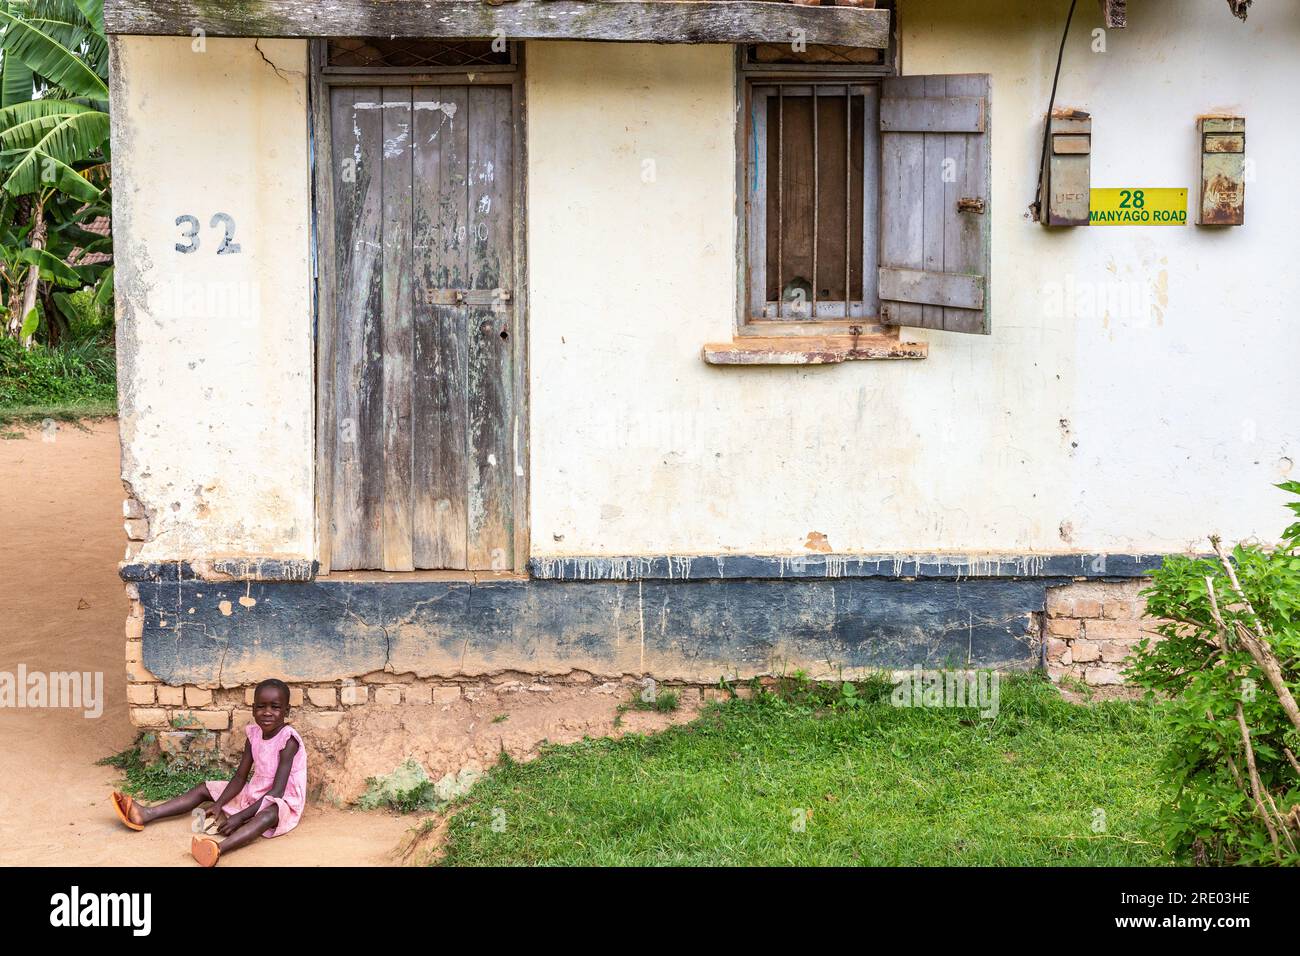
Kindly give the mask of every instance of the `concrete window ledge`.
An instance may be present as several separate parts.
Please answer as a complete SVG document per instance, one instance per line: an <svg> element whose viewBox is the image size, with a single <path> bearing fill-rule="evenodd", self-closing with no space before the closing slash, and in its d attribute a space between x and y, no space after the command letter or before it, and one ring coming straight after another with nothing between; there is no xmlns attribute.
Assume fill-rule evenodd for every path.
<svg viewBox="0 0 1300 956"><path fill-rule="evenodd" d="M846 335L806 337L739 337L728 343L705 344L702 350L703 360L710 365L816 365L868 360L925 359L928 355L928 343L902 341L892 336L875 335L859 336Z"/></svg>

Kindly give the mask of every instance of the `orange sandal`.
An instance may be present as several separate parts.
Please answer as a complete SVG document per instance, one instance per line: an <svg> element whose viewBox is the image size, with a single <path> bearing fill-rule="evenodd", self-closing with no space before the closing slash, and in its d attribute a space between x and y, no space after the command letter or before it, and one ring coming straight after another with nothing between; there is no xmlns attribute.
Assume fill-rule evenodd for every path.
<svg viewBox="0 0 1300 956"><path fill-rule="evenodd" d="M191 843L191 856L204 867L214 867L218 861L220 854L220 846L216 841L208 837L194 836Z"/></svg>
<svg viewBox="0 0 1300 956"><path fill-rule="evenodd" d="M132 830L137 831L142 831L144 826L131 820L129 816L129 812L133 805L133 798L117 791L113 791L111 795L113 806L122 823Z"/></svg>

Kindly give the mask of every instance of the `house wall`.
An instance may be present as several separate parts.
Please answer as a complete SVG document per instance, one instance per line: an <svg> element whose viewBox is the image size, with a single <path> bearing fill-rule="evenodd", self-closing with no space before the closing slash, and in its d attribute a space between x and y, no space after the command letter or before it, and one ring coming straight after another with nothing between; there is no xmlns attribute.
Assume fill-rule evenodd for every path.
<svg viewBox="0 0 1300 956"><path fill-rule="evenodd" d="M652 674L690 682L800 668L816 673L948 659L963 639L968 665L1033 666L1105 684L1142 630L1138 586L1147 555L1201 548L1208 533L1271 539L1285 516L1269 484L1291 475L1297 443L1294 337L1285 308L1300 292L1289 241L1300 140L1289 92L1300 82L1300 14L1280 4L1257 5L1244 26L1218 4L1144 0L1130 12L1130 29L1096 36L1097 6L1080 4L1057 100L1093 113L1093 185L1193 186L1197 175L1196 116L1223 109L1246 115L1252 168L1244 228L1043 229L1027 219L1063 11L1026 0L925 0L902 8L904 72L992 72L992 336L904 330L930 344L926 360L816 367L716 368L701 361L700 346L730 338L735 320L735 71L730 47L536 43L527 46L531 579L487 585L409 580L394 587L313 576L313 352L306 43L208 39L114 39L114 146L123 458L129 536L127 658L138 722L150 727L274 671L310 688L399 671L426 681L506 672ZM242 252L218 257L214 212L232 215ZM202 220L198 252L177 254L181 214Z"/></svg>
<svg viewBox="0 0 1300 956"><path fill-rule="evenodd" d="M115 247L122 475L127 488L128 557L151 560L214 555L309 555L314 546L311 210L307 148L306 43L297 41L251 41L207 39L197 51L191 38L113 38L112 83ZM217 212L232 216L239 252L218 254L226 229L209 225ZM183 214L199 219L198 249L188 255L177 251L190 227L175 224Z"/></svg>
<svg viewBox="0 0 1300 956"><path fill-rule="evenodd" d="M1106 53L1092 52L1098 12L1085 4L1076 18L1057 101L1094 113L1094 185L1193 185L1197 172L1195 116L1225 108L1246 114L1253 166L1244 228L1043 229L1027 220L1060 14L1021 0L977 6L930 0L902 10L904 71L993 73L993 335L986 337L906 330L931 344L928 360L803 368L714 368L700 361L700 345L729 338L735 318L734 71L730 47L530 43L527 55L531 380L530 384L532 556L801 552L814 531L836 552L1167 552L1199 547L1207 534L1271 536L1283 516L1268 485L1289 475L1299 436L1285 412L1300 398L1285 307L1300 291L1287 246L1300 136L1286 92L1300 80L1300 17L1282 5L1261 6L1244 26L1213 6L1148 0L1134 10L1130 29L1105 34ZM141 560L231 554L313 556L310 232L304 42L212 40L197 54L188 38L115 40L115 155L121 325L123 472L147 516ZM221 210L235 217L241 254L218 256L208 217ZM203 220L198 253L177 254L182 213Z"/></svg>
<svg viewBox="0 0 1300 956"><path fill-rule="evenodd" d="M1094 117L1093 185L1193 186L1199 176L1195 117L1210 110L1237 110L1248 118L1248 154L1255 166L1244 228L1090 228L1049 231L1027 220L1064 8L1031 2L966 3L924 0L901 9L905 73L992 73L992 336L904 330L905 337L930 342L928 360L801 368L714 368L700 362L700 345L729 338L733 321L733 73L729 49L540 44L529 49L533 555L800 552L812 531L824 534L836 552L987 551L1153 552L1203 548L1207 533L1271 538L1284 523L1280 496L1268 487L1291 473L1300 434L1291 409L1300 395L1289 310L1300 289L1286 237L1293 233L1300 136L1287 91L1300 82L1300 16L1288 5L1257 5L1244 26L1217 4L1147 0L1132 7L1129 30L1105 34L1106 53L1092 52L1098 5L1080 4L1068 46L1057 105L1089 109ZM645 161L655 162L656 180L641 179Z"/></svg>

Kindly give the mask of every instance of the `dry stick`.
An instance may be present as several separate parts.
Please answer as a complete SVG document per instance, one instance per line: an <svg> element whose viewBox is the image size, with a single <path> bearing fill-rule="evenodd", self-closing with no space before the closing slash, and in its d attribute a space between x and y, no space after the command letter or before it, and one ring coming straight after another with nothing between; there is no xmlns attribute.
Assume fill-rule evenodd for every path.
<svg viewBox="0 0 1300 956"><path fill-rule="evenodd" d="M1236 705L1236 718L1243 738L1248 771L1251 784L1251 792L1257 809L1269 833L1274 849L1276 857L1280 859L1280 845L1277 831L1272 819L1260 796L1263 788L1259 778L1249 734L1244 718L1240 701Z"/></svg>
<svg viewBox="0 0 1300 956"><path fill-rule="evenodd" d="M1293 855L1298 851L1289 829L1289 815L1281 814L1269 790L1265 787L1262 792L1266 798L1279 827L1280 832Z"/></svg>
<svg viewBox="0 0 1300 956"><path fill-rule="evenodd" d="M1259 796L1262 792L1280 822L1281 830L1292 853L1297 849L1290 835L1286 818L1279 813L1271 795L1262 785L1258 776L1248 729L1241 704L1236 702L1236 716L1246 750L1252 785L1248 789L1231 755L1227 755L1227 761L1238 789L1251 798L1272 839L1276 855L1279 849L1273 821ZM1217 627L1215 639L1222 655L1226 658L1227 649L1226 628L1219 609L1212 576L1206 576L1205 582L1213 619ZM1213 713L1207 709L1206 716L1212 723L1215 719ZM1226 659L1220 662L1226 665Z"/></svg>
<svg viewBox="0 0 1300 956"><path fill-rule="evenodd" d="M1244 606L1258 633L1253 633L1239 622L1235 622L1237 635L1257 664L1264 672L1278 697L1284 711L1296 729L1300 731L1300 707L1286 684L1276 657L1264 638L1265 630L1253 607L1242 589L1232 565L1224 553L1219 538L1212 535L1210 541L1227 575L1235 594Z"/></svg>

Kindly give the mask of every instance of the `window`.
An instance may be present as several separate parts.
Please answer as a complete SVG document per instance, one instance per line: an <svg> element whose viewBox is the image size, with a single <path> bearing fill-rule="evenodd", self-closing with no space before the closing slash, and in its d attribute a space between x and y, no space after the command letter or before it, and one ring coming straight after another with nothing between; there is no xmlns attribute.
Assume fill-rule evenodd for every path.
<svg viewBox="0 0 1300 956"><path fill-rule="evenodd" d="M760 45L746 48L742 55L741 130L743 150L741 335L893 335L903 325L957 332L987 332L989 107L990 91L988 75L892 77L882 52L813 47L794 57Z"/></svg>
<svg viewBox="0 0 1300 956"><path fill-rule="evenodd" d="M879 309L874 268L878 213L875 191L866 188L877 176L879 89L875 84L794 80L790 82L755 81L750 85L751 121L749 232L750 318L755 321L875 318Z"/></svg>

